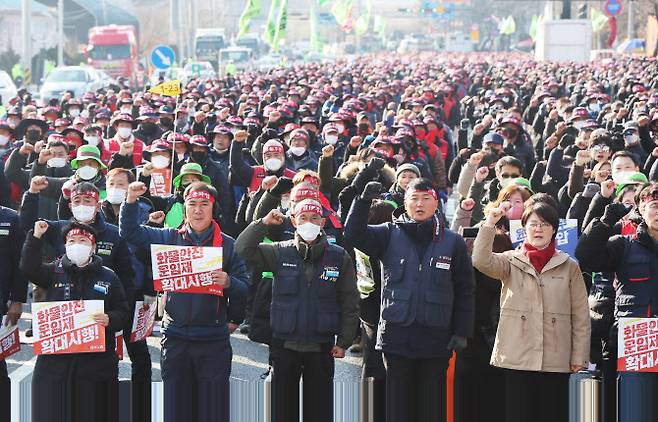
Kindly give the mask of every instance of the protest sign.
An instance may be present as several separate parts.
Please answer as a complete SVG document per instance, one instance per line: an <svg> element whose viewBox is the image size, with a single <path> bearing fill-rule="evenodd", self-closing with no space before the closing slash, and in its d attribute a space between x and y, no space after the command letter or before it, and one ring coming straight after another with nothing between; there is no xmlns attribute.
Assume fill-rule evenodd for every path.
<svg viewBox="0 0 658 422"><path fill-rule="evenodd" d="M160 196L162 197L171 195L172 178L172 174L171 169L167 168L162 169L153 169L151 173L151 179L150 183L149 190L151 196Z"/></svg>
<svg viewBox="0 0 658 422"><path fill-rule="evenodd" d="M355 249L355 258L357 282L357 287L360 293L362 300L366 298L374 291L375 285L372 266L369 257L358 249Z"/></svg>
<svg viewBox="0 0 658 422"><path fill-rule="evenodd" d="M117 356L118 360L123 360L124 352L124 344L122 332L121 331L115 333L115 352Z"/></svg>
<svg viewBox="0 0 658 422"><path fill-rule="evenodd" d="M658 372L658 318L619 318L618 331L618 371L623 372Z"/></svg>
<svg viewBox="0 0 658 422"><path fill-rule="evenodd" d="M78 300L75 301L37 302L32 304L32 312L34 336L34 353L38 355L101 352L105 352L105 328L93 320L93 315L104 312L104 300Z"/></svg>
<svg viewBox="0 0 658 422"><path fill-rule="evenodd" d="M10 356L16 353L20 350L20 345L19 336L18 325L13 325L5 326L5 322L7 317L5 315L2 319L0 327L0 360L4 360Z"/></svg>
<svg viewBox="0 0 658 422"><path fill-rule="evenodd" d="M578 219L560 219L558 231L556 237L556 249L560 250L568 254L571 258L575 259L575 250L578 240ZM514 247L521 245L525 239L525 232L520 220L510 220L510 238Z"/></svg>
<svg viewBox="0 0 658 422"><path fill-rule="evenodd" d="M137 301L136 303L132 329L131 332L130 342L134 342L143 340L151 335L154 326L157 307L155 303L149 305L144 303L144 301Z"/></svg>
<svg viewBox="0 0 658 422"><path fill-rule="evenodd" d="M173 245L163 245L153 244L151 248L153 278L155 291L166 291L205 294L211 294L219 296L223 295L222 288L213 282L211 273L216 270L222 270L222 247L177 246Z"/></svg>

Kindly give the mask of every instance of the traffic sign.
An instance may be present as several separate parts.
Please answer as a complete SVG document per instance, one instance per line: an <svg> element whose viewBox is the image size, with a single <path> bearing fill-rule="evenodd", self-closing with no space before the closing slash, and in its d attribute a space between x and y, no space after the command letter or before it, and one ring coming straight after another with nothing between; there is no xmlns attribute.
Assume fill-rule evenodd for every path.
<svg viewBox="0 0 658 422"><path fill-rule="evenodd" d="M175 54L173 50L168 46L164 45L160 45L153 49L150 56L150 60L153 66L159 69L165 70L171 68L175 61Z"/></svg>
<svg viewBox="0 0 658 422"><path fill-rule="evenodd" d="M604 6L604 10L606 15L610 17L616 17L620 15L622 10L621 0L607 0Z"/></svg>

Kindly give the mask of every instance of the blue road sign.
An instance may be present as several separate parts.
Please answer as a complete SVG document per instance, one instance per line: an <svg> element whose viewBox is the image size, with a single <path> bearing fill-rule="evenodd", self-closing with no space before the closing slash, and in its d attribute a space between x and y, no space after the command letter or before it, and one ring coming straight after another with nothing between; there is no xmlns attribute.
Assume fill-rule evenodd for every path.
<svg viewBox="0 0 658 422"><path fill-rule="evenodd" d="M165 45L160 45L153 49L150 56L150 60L153 66L159 69L168 69L174 65L175 59L175 54L173 50L169 47Z"/></svg>
<svg viewBox="0 0 658 422"><path fill-rule="evenodd" d="M607 15L611 17L615 17L619 15L621 13L622 7L620 0L607 0L604 6L604 10L606 14Z"/></svg>

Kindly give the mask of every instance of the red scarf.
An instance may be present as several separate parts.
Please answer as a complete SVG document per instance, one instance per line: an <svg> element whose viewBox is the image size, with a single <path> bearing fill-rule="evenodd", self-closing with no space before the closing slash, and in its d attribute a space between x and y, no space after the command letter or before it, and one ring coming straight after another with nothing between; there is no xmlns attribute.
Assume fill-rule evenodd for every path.
<svg viewBox="0 0 658 422"><path fill-rule="evenodd" d="M555 240L553 240L545 249L539 250L528 243L524 242L522 246L522 250L538 273L540 273L544 267L554 255L556 250L555 245Z"/></svg>

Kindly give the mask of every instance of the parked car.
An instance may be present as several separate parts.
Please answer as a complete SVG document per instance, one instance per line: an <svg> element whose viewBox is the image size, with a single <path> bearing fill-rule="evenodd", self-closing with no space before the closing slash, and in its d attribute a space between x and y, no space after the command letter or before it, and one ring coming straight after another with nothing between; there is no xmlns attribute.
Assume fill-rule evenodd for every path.
<svg viewBox="0 0 658 422"><path fill-rule="evenodd" d="M81 66L67 66L56 68L46 77L40 91L41 100L46 103L51 99L55 98L59 99L62 94L67 91L72 91L77 96L81 96L86 92L95 91L105 86L106 82L101 77L95 69Z"/></svg>

